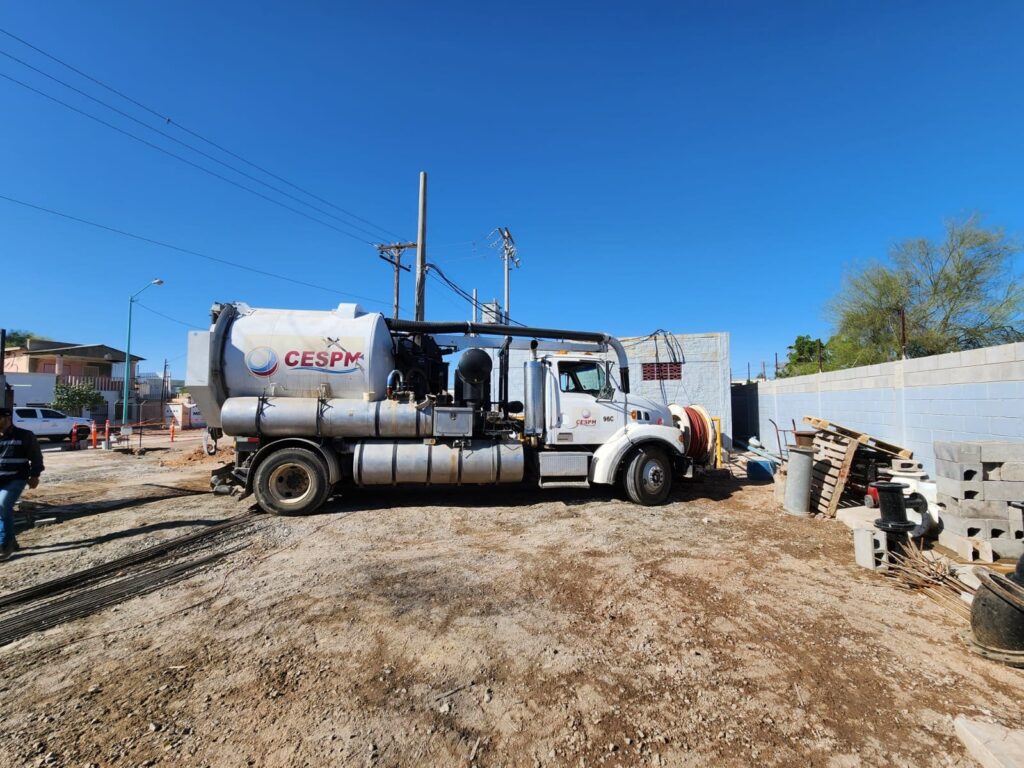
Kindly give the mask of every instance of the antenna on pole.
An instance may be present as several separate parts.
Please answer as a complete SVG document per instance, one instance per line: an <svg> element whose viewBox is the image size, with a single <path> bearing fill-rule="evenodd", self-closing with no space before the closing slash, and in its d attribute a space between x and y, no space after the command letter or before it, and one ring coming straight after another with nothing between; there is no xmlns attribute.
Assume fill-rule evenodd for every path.
<svg viewBox="0 0 1024 768"><path fill-rule="evenodd" d="M504 296L503 319L506 324L511 323L510 308L510 270L513 263L517 268L522 266L517 254L515 242L508 228L499 227L492 231L491 235L496 233L500 236L502 248L502 255L504 278Z"/></svg>

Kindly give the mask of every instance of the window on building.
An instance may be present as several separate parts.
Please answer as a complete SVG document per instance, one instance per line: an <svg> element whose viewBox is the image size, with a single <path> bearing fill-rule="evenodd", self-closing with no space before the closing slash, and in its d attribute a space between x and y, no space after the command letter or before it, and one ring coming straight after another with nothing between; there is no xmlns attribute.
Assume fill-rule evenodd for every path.
<svg viewBox="0 0 1024 768"><path fill-rule="evenodd" d="M642 380L648 381L681 380L682 376L682 363L676 362L665 362L663 363L643 363L641 366Z"/></svg>

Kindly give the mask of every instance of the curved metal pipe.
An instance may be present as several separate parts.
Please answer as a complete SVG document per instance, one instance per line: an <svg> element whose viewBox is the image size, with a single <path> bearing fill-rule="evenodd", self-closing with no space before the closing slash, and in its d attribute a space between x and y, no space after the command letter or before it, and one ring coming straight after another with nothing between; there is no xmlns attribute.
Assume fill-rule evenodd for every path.
<svg viewBox="0 0 1024 768"><path fill-rule="evenodd" d="M401 372L397 369L393 369L388 375L386 382L386 396L390 398L396 391L403 391L405 387L404 384L404 378ZM396 389L393 382L396 377L398 381L398 388Z"/></svg>
<svg viewBox="0 0 1024 768"><path fill-rule="evenodd" d="M556 339L570 341L598 342L609 347L616 353L620 370L621 388L624 393L629 393L629 376L628 361L624 348L617 338L604 333L553 329L460 321L439 322L384 319L390 330L411 333L425 333L430 334L455 333L515 337Z"/></svg>

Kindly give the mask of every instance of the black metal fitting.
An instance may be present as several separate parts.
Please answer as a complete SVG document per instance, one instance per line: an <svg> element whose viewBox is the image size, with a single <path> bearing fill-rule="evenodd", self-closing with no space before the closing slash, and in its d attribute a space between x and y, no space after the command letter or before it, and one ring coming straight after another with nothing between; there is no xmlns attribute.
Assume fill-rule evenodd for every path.
<svg viewBox="0 0 1024 768"><path fill-rule="evenodd" d="M907 533L915 529L916 524L908 520L903 492L908 486L902 483L886 482L875 482L870 485L878 491L881 517L875 521L875 527L884 532L894 534Z"/></svg>

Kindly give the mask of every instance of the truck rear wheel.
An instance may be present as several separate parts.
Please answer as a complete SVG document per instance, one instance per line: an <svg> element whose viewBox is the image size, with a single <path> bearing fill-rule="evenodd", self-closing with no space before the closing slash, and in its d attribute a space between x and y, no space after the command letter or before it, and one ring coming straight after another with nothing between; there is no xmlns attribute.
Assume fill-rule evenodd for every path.
<svg viewBox="0 0 1024 768"><path fill-rule="evenodd" d="M254 492L259 506L267 512L280 515L296 515L309 514L321 506L330 494L330 485L327 468L322 460L312 451L302 448L282 448L264 459L257 468L254 480Z"/></svg>
<svg viewBox="0 0 1024 768"><path fill-rule="evenodd" d="M662 505L667 499L671 491L672 479L672 465L664 451L655 447L642 447L627 464L624 474L624 483L626 492L632 502L646 506Z"/></svg>

